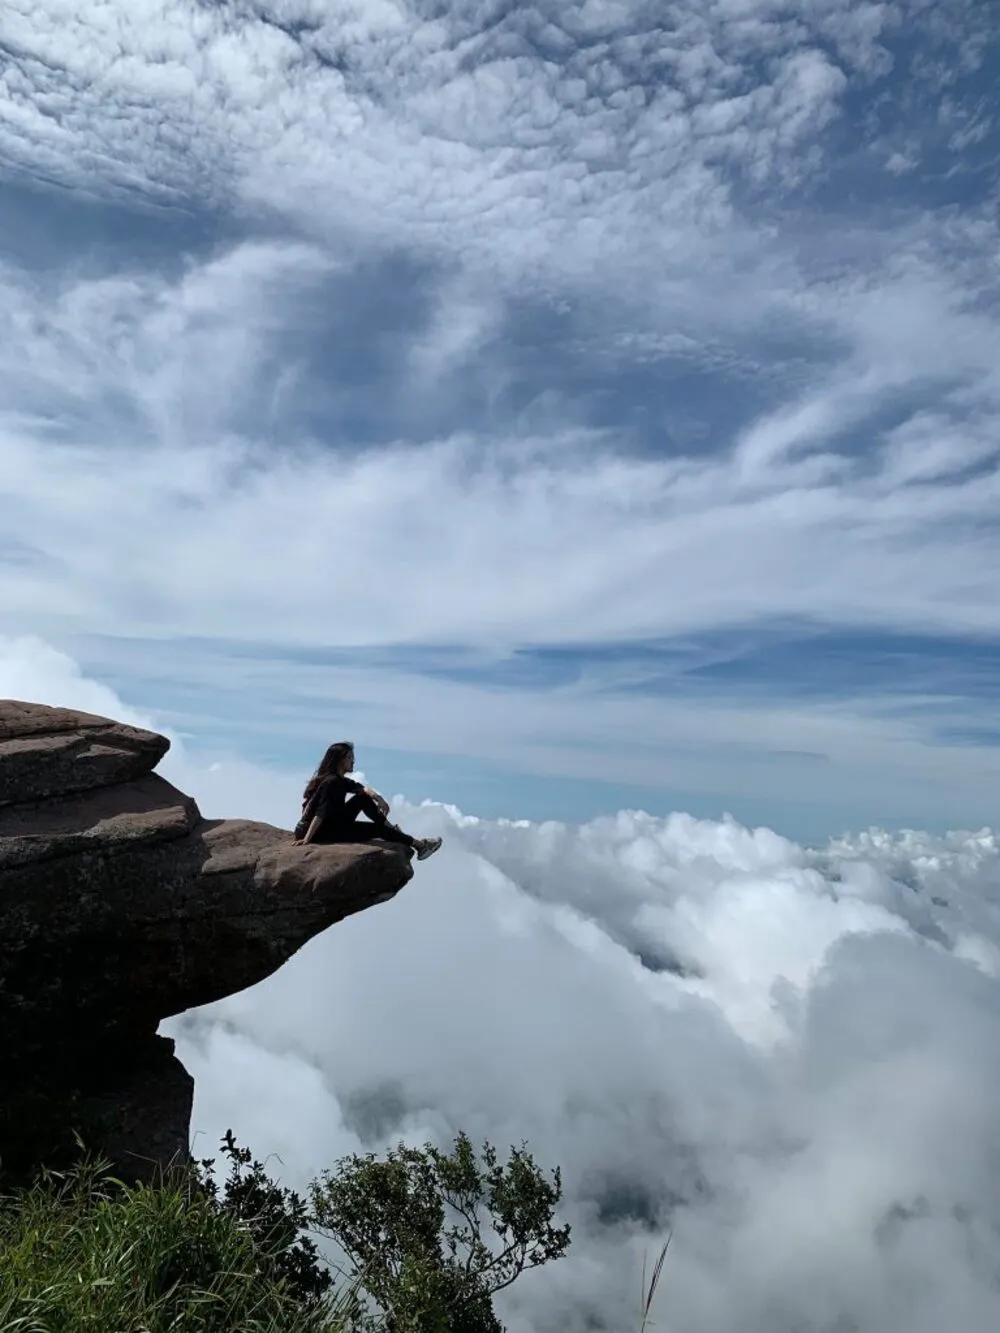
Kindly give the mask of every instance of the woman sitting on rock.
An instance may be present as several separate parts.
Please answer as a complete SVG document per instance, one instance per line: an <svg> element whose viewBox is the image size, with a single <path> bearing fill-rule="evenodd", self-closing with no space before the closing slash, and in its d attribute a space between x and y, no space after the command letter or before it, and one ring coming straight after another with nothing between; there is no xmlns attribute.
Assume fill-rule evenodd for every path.
<svg viewBox="0 0 1000 1333"><path fill-rule="evenodd" d="M404 845L416 853L419 860L426 859L441 847L442 838L415 838L388 821L389 805L380 794L347 776L354 768L355 759L353 743L338 742L329 746L316 772L304 790L302 813L294 835L296 840L305 844L356 843L380 840ZM371 822L358 822L358 815L363 813Z"/></svg>

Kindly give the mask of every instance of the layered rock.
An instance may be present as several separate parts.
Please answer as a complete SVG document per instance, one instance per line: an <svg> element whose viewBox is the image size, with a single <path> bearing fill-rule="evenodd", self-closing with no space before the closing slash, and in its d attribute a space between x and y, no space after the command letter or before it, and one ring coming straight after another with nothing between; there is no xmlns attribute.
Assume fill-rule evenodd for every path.
<svg viewBox="0 0 1000 1333"><path fill-rule="evenodd" d="M155 1036L160 1020L244 989L270 975L312 937L349 915L392 898L413 874L405 850L389 846L297 846L290 832L254 821L203 819L195 802L152 771L169 747L167 738L91 715L15 701L0 701L0 1172L31 1164L46 1152L52 1123L81 1129L87 1142L110 1155L119 1169L137 1177L187 1151L193 1083L166 1039Z"/></svg>

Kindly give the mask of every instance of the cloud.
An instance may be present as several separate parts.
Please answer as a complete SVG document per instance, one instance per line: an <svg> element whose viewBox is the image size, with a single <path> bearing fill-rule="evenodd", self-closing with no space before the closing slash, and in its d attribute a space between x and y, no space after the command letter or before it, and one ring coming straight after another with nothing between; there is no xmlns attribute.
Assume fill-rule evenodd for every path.
<svg viewBox="0 0 1000 1333"><path fill-rule="evenodd" d="M30 274L10 259L2 275L5 334L0 371L4 538L0 593L10 633L203 636L302 646L456 643L491 648L659 638L786 620L979 636L993 633L998 325L989 272L996 228L980 199L964 213L900 203L884 226L863 212L830 212L821 199L854 155L829 135L846 116L853 132L898 67L926 80L896 39L933 21L920 5L673 5L665 12L591 4L576 14L460 6L431 22L406 5L123 8L114 4L70 13L54 3L6 10L5 161L84 189L170 200L244 231L208 253L112 267L89 251ZM959 3L935 8L934 32L966 73L949 95L971 95L982 38Z"/></svg>
<svg viewBox="0 0 1000 1333"><path fill-rule="evenodd" d="M996 843L978 844L975 875L962 870L974 847L924 841L954 901L937 925L943 938L929 940L883 904L898 889L874 856L832 857L822 874L793 843L732 827L620 817L573 831L549 826L481 824L428 807L400 815L413 828L445 832L446 850L410 896L314 943L265 986L171 1025L199 1081L197 1120L208 1141L232 1123L255 1135L258 1152L279 1151L289 1179L302 1180L322 1155L449 1135L460 1127L503 1144L527 1137L541 1160L562 1163L577 1246L563 1268L533 1280L510 1306L512 1330L581 1326L588 1313L619 1326L634 1299L640 1255L675 1231L660 1317L710 1330L853 1327L864 1333L933 1328L957 1309L970 1333L993 1326L1000 1302L989 1260L998 1193L992 1151L1000 1103L985 1052L997 1049L996 972L983 971L954 947L964 905L976 917L976 883L995 874ZM638 961L639 936L645 950L678 955L684 964L651 972ZM910 897L933 915L928 888L912 862Z"/></svg>
<svg viewBox="0 0 1000 1333"><path fill-rule="evenodd" d="M0 275L5 338L0 339L0 595L6 634L48 638L115 677L132 660L150 699L168 682L173 709L213 726L226 678L258 691L257 727L274 735L291 714L302 737L311 717L350 714L375 741L573 777L590 770L595 745L616 782L669 783L724 803L807 792L840 824L846 792L858 822L869 799L883 818L986 821L996 753L939 743L982 731L982 710L935 682L898 702L870 684L827 706L794 704L778 684L751 708L743 682L695 709L667 671L637 699L630 647L792 624L988 639L995 631L998 327L986 268L995 233L983 218L906 212L885 229L863 220L805 235L806 206L776 230L728 213L718 263L689 262L708 233L694 214L669 265L656 246L605 247L586 293L550 256L526 287L458 249L430 260L418 236L389 253L381 231L301 234L255 215L243 238L123 265L88 249L34 270L11 258ZM579 683L558 691L500 689L498 677L517 649L620 647L620 667L582 668ZM755 12L722 24L741 61L775 50L774 79L807 78L796 22ZM482 662L478 689L432 683L398 661L446 644ZM610 39L601 96L618 117L621 70L648 48ZM864 73L882 28L870 13L843 67ZM698 43L684 47L683 79L716 89L729 77L721 65L696 75ZM852 45L844 12L831 5L816 19L838 52ZM704 120L739 117L713 93L696 104ZM802 774L803 750L827 757L826 773ZM350 670L321 655L356 649ZM637 177L624 192L637 208L643 186ZM198 12L206 33L219 16ZM196 678L212 699L192 697Z"/></svg>
<svg viewBox="0 0 1000 1333"><path fill-rule="evenodd" d="M471 820L437 807L400 807L396 812L409 828L445 833L447 847L399 902L321 937L266 985L169 1025L198 1080L197 1120L205 1147L231 1124L297 1183L329 1157L396 1141L445 1140L460 1127L503 1144L527 1138L541 1161L562 1163L576 1239L572 1258L514 1292L506 1310L513 1333L580 1326L596 1317L617 1328L633 1309L641 1254L675 1231L659 1318L708 1330L852 1327L862 1333L933 1329L955 1314L971 1333L993 1327L1000 1305L991 1259L998 1193L993 1150L1000 1100L990 1057L998 1047L996 919L986 900L999 853L993 838L846 843L815 855L764 831L683 819L657 820L624 814L577 828ZM947 884L948 907L934 906Z"/></svg>
<svg viewBox="0 0 1000 1333"><path fill-rule="evenodd" d="M0 140L9 169L117 196L280 216L326 239L360 234L379 244L448 253L514 281L613 281L641 291L653 274L677 283L697 260L724 267L723 284L739 279L734 248L753 246L763 187L779 194L834 170L825 134L841 120L850 92L884 120L887 82L900 61L908 111L928 83L937 92L948 57L970 77L989 31L967 5L808 3L586 5L571 12L549 3L516 7L460 4L433 18L407 3L317 5L310 0L253 5L85 5L16 0L5 9L3 37L10 56ZM931 35L944 60L931 68L897 50L899 32ZM963 88L951 87L952 105L964 114Z"/></svg>
<svg viewBox="0 0 1000 1333"><path fill-rule="evenodd" d="M490 14L471 4L429 21L407 4L316 6L310 3L215 7L95 6L72 10L53 0L30 10L16 3L6 11L4 36L12 58L3 126L7 159L25 170L93 188L181 201L198 197L268 206L312 226L375 228L383 240L439 246L445 237L462 252L487 249L502 268L558 258L575 265L598 244L620 250L627 231L648 228L656 214L674 232L695 214L724 220L729 196L718 162L738 162L757 180L789 173L792 150L833 117L846 77L821 48L833 36L840 61L871 69L886 10L870 5L852 22L843 5L828 6L815 25L774 8L752 15L677 3L666 13L591 4L572 16L546 6ZM771 57L769 71L758 63L762 49Z"/></svg>
<svg viewBox="0 0 1000 1333"><path fill-rule="evenodd" d="M610 431L571 427L528 436L502 424L488 439L460 432L412 447L404 438L336 448L282 429L277 403L295 366L281 354L281 337L312 317L308 289L330 271L327 258L304 248L255 242L188 270L176 283L127 277L68 280L43 294L9 278L3 416L5 537L21 555L0 573L0 590L19 627L48 631L85 620L93 631L259 638L288 643L490 642L507 644L653 637L787 616L975 634L991 632L997 474L995 436L997 325L906 264L895 286L855 295L857 350L825 383L761 416L726 449L684 456L629 455ZM451 357L483 328L478 314L469 330L442 344L434 319L410 358ZM931 413L901 405L932 374L945 384ZM848 429L872 431L864 454L853 453ZM902 411L899 425L875 425L885 410Z"/></svg>
<svg viewBox="0 0 1000 1333"><path fill-rule="evenodd" d="M279 823L289 825L298 806L302 770L312 767L319 742L346 733L381 756L379 784L427 781L444 760L458 761L433 783L449 799L457 784L472 783L491 810L520 815L618 800L663 809L668 801L704 813L729 810L813 837L835 829L878 821L907 826L923 819L934 827L976 827L993 822L991 798L1000 765L995 745L968 746L936 735L889 694L875 701L775 703L766 698L757 701L646 694L616 688L615 673L546 688L493 684L475 674L465 681L395 662L309 660L214 650L210 646L146 644L141 641L90 644L87 673L122 684L135 704L129 713L177 739L163 771L181 786L210 767L211 816L260 816L261 809L284 809ZM36 639L0 639L0 693L107 712L105 686L90 705L91 690L72 657ZM242 757L251 754L283 768L280 779L261 787ZM940 705L931 714L935 728L969 715ZM236 809L233 784L253 801L252 811ZM532 794L531 779L542 781L543 791ZM906 700L919 717L920 698ZM576 798L557 797L570 784Z"/></svg>

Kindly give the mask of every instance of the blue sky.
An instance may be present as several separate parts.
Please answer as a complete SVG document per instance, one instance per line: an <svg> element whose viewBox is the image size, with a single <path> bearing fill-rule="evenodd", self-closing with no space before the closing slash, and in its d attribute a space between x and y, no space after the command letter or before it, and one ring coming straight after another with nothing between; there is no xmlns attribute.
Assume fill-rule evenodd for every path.
<svg viewBox="0 0 1000 1333"><path fill-rule="evenodd" d="M0 16L0 621L9 661L49 645L205 753L231 753L279 769L308 769L329 738L349 734L377 785L494 816L576 819L624 806L733 815L805 838L868 824L975 827L992 822L1000 763L998 619L1000 359L996 6L796 0L514 6L277 0L248 4L12 1Z"/></svg>

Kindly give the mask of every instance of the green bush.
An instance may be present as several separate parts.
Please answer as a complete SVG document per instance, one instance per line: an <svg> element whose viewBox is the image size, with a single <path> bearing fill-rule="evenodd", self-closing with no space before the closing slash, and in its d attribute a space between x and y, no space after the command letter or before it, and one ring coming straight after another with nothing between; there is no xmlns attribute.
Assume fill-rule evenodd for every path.
<svg viewBox="0 0 1000 1333"><path fill-rule="evenodd" d="M382 1329L389 1333L501 1333L490 1298L524 1271L565 1253L570 1229L552 1226L552 1213L561 1195L558 1171L549 1182L522 1148L503 1166L487 1143L480 1163L467 1138L459 1136L453 1153L399 1146L383 1163L371 1156L350 1158L311 1184L310 1203L275 1182L230 1133L222 1141L230 1172L220 1188L210 1163L174 1170L152 1185L128 1186L110 1176L104 1164L86 1160L69 1172L44 1174L33 1185L0 1198L0 1333L345 1333ZM349 1258L350 1270L336 1289L310 1232L335 1238Z"/></svg>
<svg viewBox="0 0 1000 1333"><path fill-rule="evenodd" d="M428 1144L422 1150L401 1145L381 1161L370 1155L349 1157L312 1185L312 1215L315 1227L336 1239L352 1263L351 1276L377 1303L378 1317L361 1310L352 1322L359 1330L384 1326L391 1333L503 1333L492 1307L492 1295L509 1286L526 1270L562 1256L569 1245L570 1228L553 1226L553 1215L562 1193L558 1169L548 1181L525 1148L513 1149L506 1164L500 1165L495 1149L486 1143L480 1160L467 1136L459 1135L449 1155Z"/></svg>

